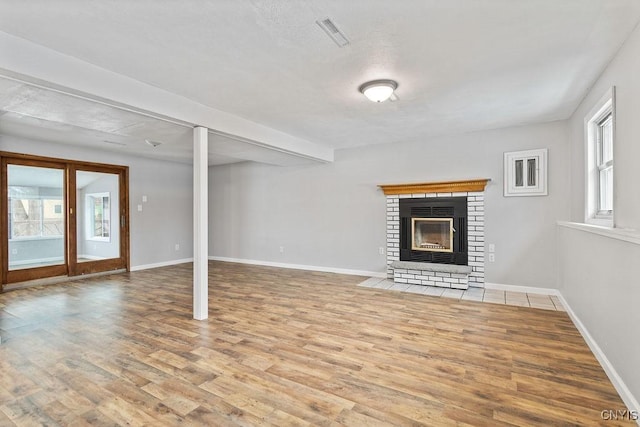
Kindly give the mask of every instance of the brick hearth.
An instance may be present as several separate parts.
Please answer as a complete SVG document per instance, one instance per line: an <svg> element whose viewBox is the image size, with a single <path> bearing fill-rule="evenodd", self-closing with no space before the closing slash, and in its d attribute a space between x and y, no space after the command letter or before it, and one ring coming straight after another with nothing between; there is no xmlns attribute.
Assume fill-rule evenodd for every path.
<svg viewBox="0 0 640 427"><path fill-rule="evenodd" d="M398 185L380 185L387 197L387 276L396 282L462 289L469 287L484 287L484 188L489 179L480 180ZM432 198L434 197L467 197L468 253L468 267L445 264L421 263L411 262L409 266L405 261L399 261L400 249L400 231L399 198ZM463 267L463 271L454 268Z"/></svg>

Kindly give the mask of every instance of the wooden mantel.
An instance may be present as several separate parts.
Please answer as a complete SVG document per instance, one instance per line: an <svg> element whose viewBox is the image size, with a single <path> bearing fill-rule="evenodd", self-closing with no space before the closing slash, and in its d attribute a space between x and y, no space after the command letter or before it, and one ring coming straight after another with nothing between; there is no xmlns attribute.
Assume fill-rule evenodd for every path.
<svg viewBox="0 0 640 427"><path fill-rule="evenodd" d="M484 191L486 185L491 179L471 179L473 180L451 181L421 183L395 184L379 185L385 195L412 194L429 193L442 193L465 192L479 192Z"/></svg>

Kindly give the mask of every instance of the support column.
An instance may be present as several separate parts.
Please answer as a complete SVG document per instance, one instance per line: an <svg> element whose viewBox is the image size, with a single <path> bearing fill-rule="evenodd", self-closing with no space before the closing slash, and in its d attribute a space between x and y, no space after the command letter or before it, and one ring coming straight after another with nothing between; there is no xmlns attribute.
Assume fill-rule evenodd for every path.
<svg viewBox="0 0 640 427"><path fill-rule="evenodd" d="M193 318L197 320L203 320L208 318L208 129L203 127L195 127L193 135L194 147L193 167L194 181L193 187L194 225L193 235L194 247L193 282Z"/></svg>

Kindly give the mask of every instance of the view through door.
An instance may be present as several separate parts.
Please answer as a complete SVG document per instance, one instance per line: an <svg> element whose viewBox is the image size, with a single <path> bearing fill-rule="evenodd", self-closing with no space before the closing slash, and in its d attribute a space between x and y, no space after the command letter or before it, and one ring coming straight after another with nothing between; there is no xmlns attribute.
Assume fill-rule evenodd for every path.
<svg viewBox="0 0 640 427"><path fill-rule="evenodd" d="M67 274L66 251L66 239L65 170L62 164L43 164L36 166L32 164L6 164L2 171L6 173L6 188L2 188L6 196L7 214L3 229L6 241L6 275L10 281L28 280L33 278L62 275Z"/></svg>
<svg viewBox="0 0 640 427"><path fill-rule="evenodd" d="M56 276L75 275L128 268L128 168L123 166L97 164L6 153L0 153L2 160L2 196L0 202L3 212L0 227L2 231L2 284L13 283Z"/></svg>
<svg viewBox="0 0 640 427"><path fill-rule="evenodd" d="M72 167L70 182L76 190L70 197L70 201L76 208L75 213L70 216L70 224L71 228L70 237L74 242L70 247L70 274L75 275L126 268L126 239L120 238L127 234L126 196L121 189L126 186L125 171L111 169L107 167L82 167Z"/></svg>

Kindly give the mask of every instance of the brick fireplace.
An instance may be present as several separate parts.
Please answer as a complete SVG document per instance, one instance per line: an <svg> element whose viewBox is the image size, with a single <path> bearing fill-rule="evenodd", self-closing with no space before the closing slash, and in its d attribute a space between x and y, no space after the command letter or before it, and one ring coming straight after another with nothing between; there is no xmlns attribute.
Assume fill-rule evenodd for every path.
<svg viewBox="0 0 640 427"><path fill-rule="evenodd" d="M402 283L462 289L470 287L484 287L484 190L489 179L472 180L390 185L380 185L387 199L387 276L396 282ZM466 262L450 261L438 254L438 249L430 250L436 254L423 257L426 261L408 259L406 255L402 256L405 260L401 260L401 234L408 236L414 232L406 233L407 218L401 218L400 199L413 199L407 205L446 205L448 201L455 200L459 203L466 198L466 229L457 232L466 239ZM433 221L433 218L410 218L413 228L417 221ZM435 243L424 243L421 248L413 247L412 249L432 248ZM402 254L407 253L406 244ZM451 252L443 249L442 252ZM443 216L438 214L430 216Z"/></svg>

